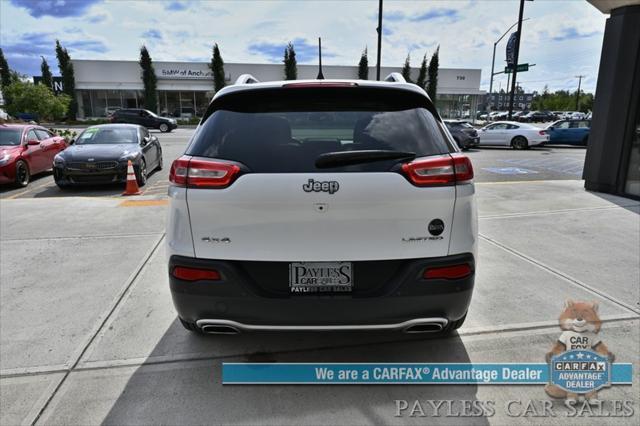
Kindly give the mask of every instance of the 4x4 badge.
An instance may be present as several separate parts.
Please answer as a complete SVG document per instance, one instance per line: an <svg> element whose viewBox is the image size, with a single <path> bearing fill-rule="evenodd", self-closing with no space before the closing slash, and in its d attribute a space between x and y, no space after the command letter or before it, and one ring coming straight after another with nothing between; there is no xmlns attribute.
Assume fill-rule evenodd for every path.
<svg viewBox="0 0 640 426"><path fill-rule="evenodd" d="M316 181L313 179L309 179L307 184L304 184L302 187L305 192L327 192L331 194L335 193L339 190L339 186L338 182L334 181Z"/></svg>

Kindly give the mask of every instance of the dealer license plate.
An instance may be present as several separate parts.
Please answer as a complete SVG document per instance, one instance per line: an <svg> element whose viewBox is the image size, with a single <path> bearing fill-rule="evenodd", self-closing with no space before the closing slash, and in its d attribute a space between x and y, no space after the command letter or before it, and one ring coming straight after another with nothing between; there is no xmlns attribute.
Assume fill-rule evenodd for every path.
<svg viewBox="0 0 640 426"><path fill-rule="evenodd" d="M295 262L289 264L289 285L292 293L344 292L352 292L353 280L352 266L351 262Z"/></svg>

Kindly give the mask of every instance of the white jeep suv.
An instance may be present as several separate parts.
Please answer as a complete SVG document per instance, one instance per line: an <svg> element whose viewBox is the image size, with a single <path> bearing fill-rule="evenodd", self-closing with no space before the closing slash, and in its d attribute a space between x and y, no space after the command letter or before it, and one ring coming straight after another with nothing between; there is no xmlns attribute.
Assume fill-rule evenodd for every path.
<svg viewBox="0 0 640 426"><path fill-rule="evenodd" d="M261 330L398 330L408 332L445 332L458 328L465 318L473 291L477 242L477 223L472 164L458 149L424 90L393 73L387 81L315 80L260 83L250 76L242 76L238 83L216 93L182 157L173 162L170 174L170 209L167 230L170 288L179 319L188 330L207 333L232 333Z"/></svg>

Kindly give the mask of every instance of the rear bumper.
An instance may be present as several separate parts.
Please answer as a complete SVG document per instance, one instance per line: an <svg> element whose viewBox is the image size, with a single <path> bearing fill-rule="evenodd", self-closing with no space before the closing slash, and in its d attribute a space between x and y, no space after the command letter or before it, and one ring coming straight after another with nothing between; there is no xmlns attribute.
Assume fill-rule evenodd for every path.
<svg viewBox="0 0 640 426"><path fill-rule="evenodd" d="M537 140L530 140L529 142L529 146L532 146L541 147L548 143L549 143L549 139L539 139Z"/></svg>
<svg viewBox="0 0 640 426"><path fill-rule="evenodd" d="M221 324L226 322L233 328L244 330L364 330L374 329L402 330L417 322L442 324L462 318L466 313L471 300L474 283L475 265L472 253L434 258L408 259L401 267L382 287L361 293L357 293L358 281L356 277L353 294L312 294L296 295L275 293L258 286L252 278L235 262L198 259L180 256L171 256L169 263L169 271L178 266L217 269L221 274L224 280L188 282L179 280L169 275L172 298L179 317L202 328L208 324ZM450 280L438 279L426 280L421 277L425 268L468 263L472 270L472 274L462 279Z"/></svg>

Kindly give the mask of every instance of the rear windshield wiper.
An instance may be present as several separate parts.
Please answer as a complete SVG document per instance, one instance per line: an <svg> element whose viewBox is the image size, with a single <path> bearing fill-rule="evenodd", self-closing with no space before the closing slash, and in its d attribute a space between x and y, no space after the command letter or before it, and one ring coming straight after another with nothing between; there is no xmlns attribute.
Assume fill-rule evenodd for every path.
<svg viewBox="0 0 640 426"><path fill-rule="evenodd" d="M390 150L359 150L355 151L351 151L331 152L322 154L316 159L315 164L316 168L320 169L325 168L329 168L352 165L372 162L385 160L402 159L412 159L416 157L416 153Z"/></svg>

